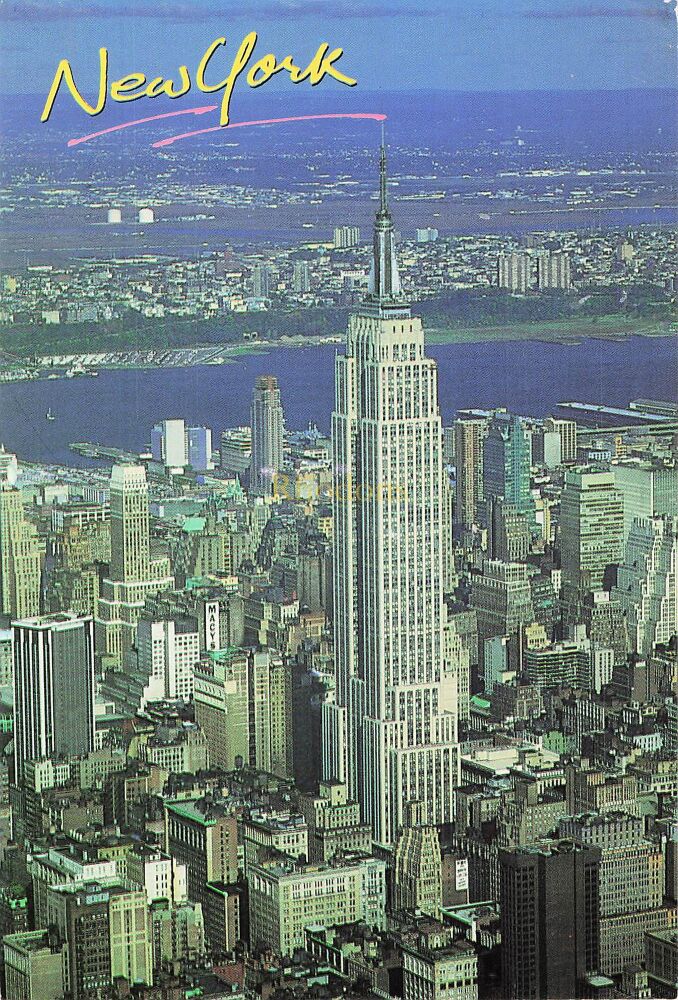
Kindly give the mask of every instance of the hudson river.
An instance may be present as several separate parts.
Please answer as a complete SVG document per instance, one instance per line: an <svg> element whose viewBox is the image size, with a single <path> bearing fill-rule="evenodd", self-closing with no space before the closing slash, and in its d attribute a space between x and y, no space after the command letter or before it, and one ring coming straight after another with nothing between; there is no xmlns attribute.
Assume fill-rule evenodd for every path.
<svg viewBox="0 0 678 1000"><path fill-rule="evenodd" d="M312 421L328 432L334 397L334 346L301 348L278 348L262 353L241 356L231 365L170 369L101 371L99 377L33 381L0 385L0 442L24 460L72 465L91 464L68 449L69 442L90 441L138 452L148 445L152 424L166 417L183 417L190 424L203 424L212 428L216 448L222 428L248 423L251 390L256 376L267 372L279 378L288 428L300 429ZM675 399L678 374L678 339L634 337L618 342L588 340L573 346L528 341L491 343L430 345L427 352L438 361L440 406L444 424L451 422L457 408L503 406L523 415L544 416L560 401L572 400L620 406L637 397ZM53 422L45 419L48 408L55 415Z"/></svg>

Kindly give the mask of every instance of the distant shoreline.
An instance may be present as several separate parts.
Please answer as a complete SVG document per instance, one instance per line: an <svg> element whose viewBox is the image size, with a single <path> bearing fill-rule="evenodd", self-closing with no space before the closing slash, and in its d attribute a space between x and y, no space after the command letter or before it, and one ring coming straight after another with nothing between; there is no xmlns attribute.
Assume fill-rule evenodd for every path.
<svg viewBox="0 0 678 1000"><path fill-rule="evenodd" d="M280 349L332 346L341 347L344 342L344 334L328 336L297 336L232 344L204 346L199 344L179 348L113 352L93 351L64 355L40 355L40 365L0 367L0 384L23 381L44 380L50 377L67 378L66 370L74 365L82 365L88 370L73 377L80 378L87 377L90 371L108 371L189 368L207 365L214 366L236 364L239 357L270 352ZM515 324L491 327L446 328L432 327L426 331L425 338L428 345L477 344L491 342L539 341L550 344L576 346L586 339L614 342L624 341L633 336L648 337L678 337L678 322L652 320L623 322L617 317L602 317L595 321L556 321Z"/></svg>

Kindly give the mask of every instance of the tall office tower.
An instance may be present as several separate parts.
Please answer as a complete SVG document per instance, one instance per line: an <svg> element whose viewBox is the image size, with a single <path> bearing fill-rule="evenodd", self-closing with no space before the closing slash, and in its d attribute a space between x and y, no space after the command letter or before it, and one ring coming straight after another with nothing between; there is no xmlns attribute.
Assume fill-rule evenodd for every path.
<svg viewBox="0 0 678 1000"><path fill-rule="evenodd" d="M468 723L470 716L470 694L471 660L469 650L460 631L460 624L456 616L451 616L446 622L444 628L444 659L448 669L454 674L456 689L457 715L458 722Z"/></svg>
<svg viewBox="0 0 678 1000"><path fill-rule="evenodd" d="M563 593L567 600L579 593L609 589L609 575L611 568L620 562L622 555L623 525L623 497L615 486L614 473L575 469L567 472L561 500L560 527L561 560Z"/></svg>
<svg viewBox="0 0 678 1000"><path fill-rule="evenodd" d="M547 431L543 425L532 433L533 464L544 467L550 470L556 468L562 464L560 435L555 431Z"/></svg>
<svg viewBox="0 0 678 1000"><path fill-rule="evenodd" d="M584 847L569 841L545 841L537 844L500 852L501 889L502 995L507 1000L524 1000L527 996L539 1000L564 1000L587 995L583 990L586 974L597 971L599 946L599 872L600 850L596 847Z"/></svg>
<svg viewBox="0 0 678 1000"><path fill-rule="evenodd" d="M488 500L487 509L488 543L488 552L490 559L508 562L519 562L526 561L529 554L531 541L529 520L527 514L520 511L513 504L506 502L502 496L491 495Z"/></svg>
<svg viewBox="0 0 678 1000"><path fill-rule="evenodd" d="M233 559L233 544L235 532L228 521L218 521L215 508L208 505L204 517L186 519L180 535L170 542L170 552L173 571L178 587L185 587L186 579L214 576L229 576L234 568Z"/></svg>
<svg viewBox="0 0 678 1000"><path fill-rule="evenodd" d="M592 650L603 649L612 650L614 664L622 664L626 662L627 654L630 650L628 628L622 605L616 594L605 591L596 591L587 595L581 608L581 622L585 625L587 637L591 640Z"/></svg>
<svg viewBox="0 0 678 1000"><path fill-rule="evenodd" d="M25 518L21 492L3 481L0 485L0 614L15 618L32 617L40 612L40 582L41 572L39 546L36 528Z"/></svg>
<svg viewBox="0 0 678 1000"><path fill-rule="evenodd" d="M269 495L272 491L273 482L283 463L283 431L284 421L280 395L277 379L270 375L257 376L253 392L251 408L252 450L250 472L250 490L257 494Z"/></svg>
<svg viewBox="0 0 678 1000"><path fill-rule="evenodd" d="M416 239L417 243L421 244L438 241L439 233L438 229L433 227L416 228Z"/></svg>
<svg viewBox="0 0 678 1000"><path fill-rule="evenodd" d="M576 421L552 417L548 417L544 422L544 429L545 433L557 432L560 438L560 460L563 464L576 461L577 441L577 428Z"/></svg>
<svg viewBox="0 0 678 1000"><path fill-rule="evenodd" d="M264 264L255 264L253 271L253 296L256 298L269 298L270 294L270 281L271 277L269 267Z"/></svg>
<svg viewBox="0 0 678 1000"><path fill-rule="evenodd" d="M17 784L21 782L24 761L32 759L86 753L94 748L94 663L92 619L68 614L56 614L37 618L14 621L12 626L14 653L14 733L15 777Z"/></svg>
<svg viewBox="0 0 678 1000"><path fill-rule="evenodd" d="M484 443L483 452L483 491L486 504L492 497L502 496L506 503L512 505L518 513L529 515L531 522L535 521L534 502L530 489L531 443L530 434L519 417L505 412L498 412L492 417Z"/></svg>
<svg viewBox="0 0 678 1000"><path fill-rule="evenodd" d="M632 648L643 656L650 656L656 643L668 644L669 640L678 633L678 517L656 517L636 520L630 531L624 560L618 571L617 584L612 593L620 603L626 616L628 630Z"/></svg>
<svg viewBox="0 0 678 1000"><path fill-rule="evenodd" d="M248 685L249 663L248 651L241 649L216 649L209 652L196 668L194 674L194 701L195 719L204 733L208 744L212 766L229 771L250 762L250 738Z"/></svg>
<svg viewBox="0 0 678 1000"><path fill-rule="evenodd" d="M622 459L613 465L615 485L622 494L624 503L624 545L628 542L630 532L637 518L647 519L660 515L678 516L678 463L646 462L636 459Z"/></svg>
<svg viewBox="0 0 678 1000"><path fill-rule="evenodd" d="M483 498L483 444L489 425L488 418L459 419L454 422L455 436L456 496L454 523L469 529L479 521L479 506Z"/></svg>
<svg viewBox="0 0 678 1000"><path fill-rule="evenodd" d="M476 611L480 660L484 665L484 646L487 639L502 636L509 636L509 668L515 670L520 668L520 628L534 621L534 610L527 566L521 563L507 563L494 560L486 560L482 574L473 578L470 605Z"/></svg>
<svg viewBox="0 0 678 1000"><path fill-rule="evenodd" d="M182 473L187 463L187 434L184 420L180 418L165 419L153 427L151 434L151 447L153 458L164 465L167 471L174 473Z"/></svg>
<svg viewBox="0 0 678 1000"><path fill-rule="evenodd" d="M253 766L283 778L293 778L292 735L292 679L291 670L280 655L271 649L250 652L248 669L250 753L250 760Z"/></svg>
<svg viewBox="0 0 678 1000"><path fill-rule="evenodd" d="M307 261L296 261L293 268L292 285L293 291L297 293L306 293L310 291L311 287L311 282L309 265Z"/></svg>
<svg viewBox="0 0 678 1000"><path fill-rule="evenodd" d="M113 465L111 477L111 550L110 571L112 579L128 582L140 582L148 579L150 571L150 539L148 497L148 489L145 470L142 466Z"/></svg>
<svg viewBox="0 0 678 1000"><path fill-rule="evenodd" d="M102 581L95 620L96 650L113 666L121 666L125 652L132 646L138 621L144 606L146 595L172 588L174 582L171 576L168 557L152 558L150 551L148 488L144 466L117 465L111 471L111 548L110 577Z"/></svg>
<svg viewBox="0 0 678 1000"><path fill-rule="evenodd" d="M225 471L239 475L247 472L251 463L251 427L238 427L223 431L220 438L220 468Z"/></svg>
<svg viewBox="0 0 678 1000"><path fill-rule="evenodd" d="M12 637L11 629L0 629L0 688L12 688L13 682L13 660ZM7 703L7 699L0 694L0 698Z"/></svg>
<svg viewBox="0 0 678 1000"><path fill-rule="evenodd" d="M571 263L569 254L560 251L552 252L546 251L537 256L537 285L540 290L546 289L569 290L571 286Z"/></svg>
<svg viewBox="0 0 678 1000"><path fill-rule="evenodd" d="M360 242L360 231L359 227L353 226L341 226L334 228L333 239L335 249L344 249L357 246Z"/></svg>
<svg viewBox="0 0 678 1000"><path fill-rule="evenodd" d="M188 465L196 472L204 472L214 468L212 457L212 432L210 428L200 426L186 428L186 455Z"/></svg>
<svg viewBox="0 0 678 1000"><path fill-rule="evenodd" d="M284 778L293 776L292 745L292 673L280 655L271 650L249 651L230 648L210 651L194 670L194 699L196 720L205 732L212 763L229 770L244 763Z"/></svg>
<svg viewBox="0 0 678 1000"><path fill-rule="evenodd" d="M497 267L498 286L516 294L526 294L531 285L531 257L525 252L513 252L508 254L504 253L499 255Z"/></svg>
<svg viewBox="0 0 678 1000"><path fill-rule="evenodd" d="M453 814L453 791L458 775L455 679L443 658L444 605L443 600L443 504L442 429L437 400L437 367L424 353L423 327L402 292L396 261L392 218L388 207L385 151L382 147L380 171L380 205L375 221L373 258L369 290L360 310L349 319L346 352L336 360L336 403L333 421L334 497L334 613L336 680L335 700L323 706L323 777L348 783L350 797L358 799L377 843L392 844L403 821L405 803L421 800L428 824L448 822Z"/></svg>

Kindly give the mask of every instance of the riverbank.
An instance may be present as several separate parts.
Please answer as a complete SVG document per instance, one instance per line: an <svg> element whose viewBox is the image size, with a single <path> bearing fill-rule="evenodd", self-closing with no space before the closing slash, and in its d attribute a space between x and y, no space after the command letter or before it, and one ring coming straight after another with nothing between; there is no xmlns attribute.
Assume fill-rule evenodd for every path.
<svg viewBox="0 0 678 1000"><path fill-rule="evenodd" d="M580 320L550 321L491 327L450 328L446 329L434 328L427 331L426 339L430 344L481 343L492 341L540 341L557 344L575 345L586 339L597 339L622 342L633 336L648 337L678 336L678 322L658 320L626 320L622 317L610 316L590 318Z"/></svg>
<svg viewBox="0 0 678 1000"><path fill-rule="evenodd" d="M24 381L35 378L66 378L66 371L75 367L105 371L184 368L212 365L216 366L234 364L243 356L265 353L280 348L305 348L344 344L345 334L338 332L332 335L312 336L283 336L275 339L257 338L240 343L206 346L200 345L162 350L132 350L116 352L93 352L40 356L29 367L25 364L0 365L0 382ZM618 316L604 316L576 320L560 320L512 324L499 326L480 326L445 328L433 327L426 329L426 341L430 344L481 344L489 342L510 342L533 341L574 346L587 339L622 342L631 337L678 337L678 321L628 319Z"/></svg>

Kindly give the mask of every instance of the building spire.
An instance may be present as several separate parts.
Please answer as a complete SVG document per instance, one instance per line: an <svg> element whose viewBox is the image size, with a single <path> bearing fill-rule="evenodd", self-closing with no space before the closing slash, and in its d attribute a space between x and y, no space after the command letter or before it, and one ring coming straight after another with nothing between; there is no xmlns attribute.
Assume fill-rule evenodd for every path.
<svg viewBox="0 0 678 1000"><path fill-rule="evenodd" d="M388 187L386 149L382 124L379 173L380 180L379 205L374 222L373 253L366 305L378 308L379 312L396 309L400 312L410 309L402 293L395 252L395 236L392 219L388 205Z"/></svg>
<svg viewBox="0 0 678 1000"><path fill-rule="evenodd" d="M380 155L380 213L384 214L388 212L387 174L386 154L384 132L384 127L382 122L381 150Z"/></svg>

